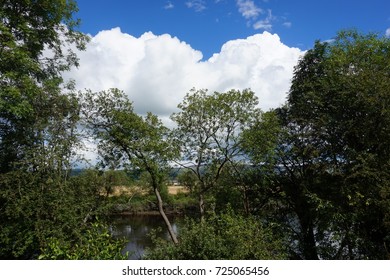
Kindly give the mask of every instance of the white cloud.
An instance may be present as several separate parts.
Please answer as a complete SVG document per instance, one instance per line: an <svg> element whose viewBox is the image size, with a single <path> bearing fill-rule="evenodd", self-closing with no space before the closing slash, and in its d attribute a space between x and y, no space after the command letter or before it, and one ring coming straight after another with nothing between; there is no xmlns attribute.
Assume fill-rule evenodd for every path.
<svg viewBox="0 0 390 280"><path fill-rule="evenodd" d="M256 22L253 26L254 29L257 30L261 29L269 31L272 29L272 21L274 20L274 16L272 15L272 11L270 10L268 10L268 14L266 18L262 20Z"/></svg>
<svg viewBox="0 0 390 280"><path fill-rule="evenodd" d="M386 37L389 37L390 39L390 28L388 28L385 33Z"/></svg>
<svg viewBox="0 0 390 280"><path fill-rule="evenodd" d="M98 91L116 87L125 91L133 102L136 112L143 114L150 111L167 120L170 114L177 111L176 107L191 88L206 88L210 90L223 92L232 89L240 89L251 88L260 99L260 107L264 110L281 105L285 100L286 94L289 88L294 66L303 52L296 48L291 48L283 44L278 36L266 32L243 39L233 40L225 43L218 54L214 54L208 61L202 61L202 54L177 38L166 34L157 36L149 31L138 38L121 32L118 27L110 30L102 31L92 38L85 51L78 53L80 60L80 67L66 74L64 78L72 78L76 80L77 86L80 90L88 88L94 91Z"/></svg>
<svg viewBox="0 0 390 280"><path fill-rule="evenodd" d="M200 12L206 9L205 1L203 0L189 0L191 1L187 1L186 4L187 7L190 8L194 9L196 12Z"/></svg>
<svg viewBox="0 0 390 280"><path fill-rule="evenodd" d="M257 21L253 26L254 29L257 30L261 30L259 29L270 31L272 29L272 25L269 21L263 20L259 21Z"/></svg>
<svg viewBox="0 0 390 280"><path fill-rule="evenodd" d="M252 26L254 30L260 30L271 31L273 27L273 23L283 20L283 26L289 28L292 26L292 22L287 21L286 17L274 16L271 9L267 9L267 14L265 18L260 19L260 16L266 13L266 11L256 5L256 3L252 0L236 0L236 5L237 3L239 13L247 20L247 25ZM263 0L266 4L269 0Z"/></svg>
<svg viewBox="0 0 390 280"><path fill-rule="evenodd" d="M165 7L163 8L168 10L169 9L173 9L174 7L173 3L171 1L167 1L165 6L163 6Z"/></svg>
<svg viewBox="0 0 390 280"><path fill-rule="evenodd" d="M254 3L254 1L250 0L237 0L237 5L242 16L247 19L256 19L259 15L263 13L263 10Z"/></svg>

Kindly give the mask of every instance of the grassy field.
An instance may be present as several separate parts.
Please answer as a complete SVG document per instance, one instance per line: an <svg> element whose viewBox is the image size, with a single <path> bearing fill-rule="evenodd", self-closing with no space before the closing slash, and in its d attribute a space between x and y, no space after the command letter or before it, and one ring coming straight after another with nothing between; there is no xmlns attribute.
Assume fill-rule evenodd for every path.
<svg viewBox="0 0 390 280"><path fill-rule="evenodd" d="M115 186L112 191L110 195L111 196L132 196L137 193L138 194L142 195L148 193L142 188L134 186L130 187L126 186ZM189 192L187 188L183 186L173 185L172 186L168 186L168 193L172 195L175 195Z"/></svg>
<svg viewBox="0 0 390 280"><path fill-rule="evenodd" d="M155 195L148 190L137 186L115 186L109 196L112 207L111 209L113 213L120 214L135 214L158 213L155 199ZM188 189L182 186L172 185L168 187L169 197L164 199L165 210L169 213L180 213L193 212L196 207L196 200L189 193Z"/></svg>

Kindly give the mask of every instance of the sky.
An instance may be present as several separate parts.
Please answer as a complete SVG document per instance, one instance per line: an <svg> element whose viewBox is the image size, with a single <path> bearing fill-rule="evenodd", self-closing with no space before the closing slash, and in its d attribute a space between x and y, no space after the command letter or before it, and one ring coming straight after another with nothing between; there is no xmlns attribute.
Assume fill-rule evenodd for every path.
<svg viewBox="0 0 390 280"><path fill-rule="evenodd" d="M80 67L64 74L65 79L74 79L79 90L89 89L98 91L116 87L126 92L133 102L136 113L144 114L149 111L158 115L165 121L169 123L169 116L177 110L177 105L192 88L223 92L232 89L252 89L259 98L259 106L264 110L280 106L285 102L294 67L305 51L311 48L316 40L330 40L342 29L356 28L363 32L376 32L382 35L390 36L390 1L378 0L365 1L333 0L322 1L302 0L165 0L77 0L79 11L75 16L81 19L80 31L90 36L91 40L86 51L77 53L80 59Z"/></svg>

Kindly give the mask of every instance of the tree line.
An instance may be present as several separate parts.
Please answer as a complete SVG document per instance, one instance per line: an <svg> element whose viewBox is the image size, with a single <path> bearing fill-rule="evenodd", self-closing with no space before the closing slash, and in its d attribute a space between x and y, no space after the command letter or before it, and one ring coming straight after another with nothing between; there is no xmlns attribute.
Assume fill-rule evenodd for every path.
<svg viewBox="0 0 390 280"><path fill-rule="evenodd" d="M355 30L340 31L331 42L315 42L314 47L306 52L296 65L286 103L282 106L265 112L258 108L259 100L251 89L212 93L202 89L192 89L178 106L178 111L170 116L176 126L169 130L153 112L143 116L136 113L126 93L118 89L77 92L73 83L63 81L62 73L79 64L71 46L84 50L89 39L77 29L79 21L72 16L78 10L75 1L6 1L1 2L0 48L0 258L19 258L107 259L121 258L122 241L111 238L105 219L108 213L106 199L102 191L113 183L106 170L128 169L146 172L150 186L155 196L157 208L169 231L172 242L157 241L157 248L148 253L149 258L217 259L221 258L330 259L388 259L390 242L390 186L389 181L390 139L390 39L373 33L363 34ZM178 237L173 230L164 208L164 179L173 164L181 168L179 179L197 200L198 218L189 222ZM75 176L70 175L85 139L91 137L98 143L99 166Z"/></svg>

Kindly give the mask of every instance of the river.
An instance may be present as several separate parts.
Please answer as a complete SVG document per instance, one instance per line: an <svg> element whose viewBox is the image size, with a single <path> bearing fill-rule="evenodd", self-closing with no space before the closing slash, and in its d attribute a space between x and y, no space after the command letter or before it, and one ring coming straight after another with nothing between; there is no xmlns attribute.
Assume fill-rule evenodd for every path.
<svg viewBox="0 0 390 280"><path fill-rule="evenodd" d="M114 237L120 238L124 238L128 241L123 251L124 253L129 251L129 259L140 259L143 255L146 248L153 245L149 234L154 230L160 228L163 230L156 235L170 241L170 236L166 229L163 219L158 215L119 215L112 218L111 227L111 231ZM170 219L173 229L177 234L180 223L184 218L172 216L168 218Z"/></svg>

